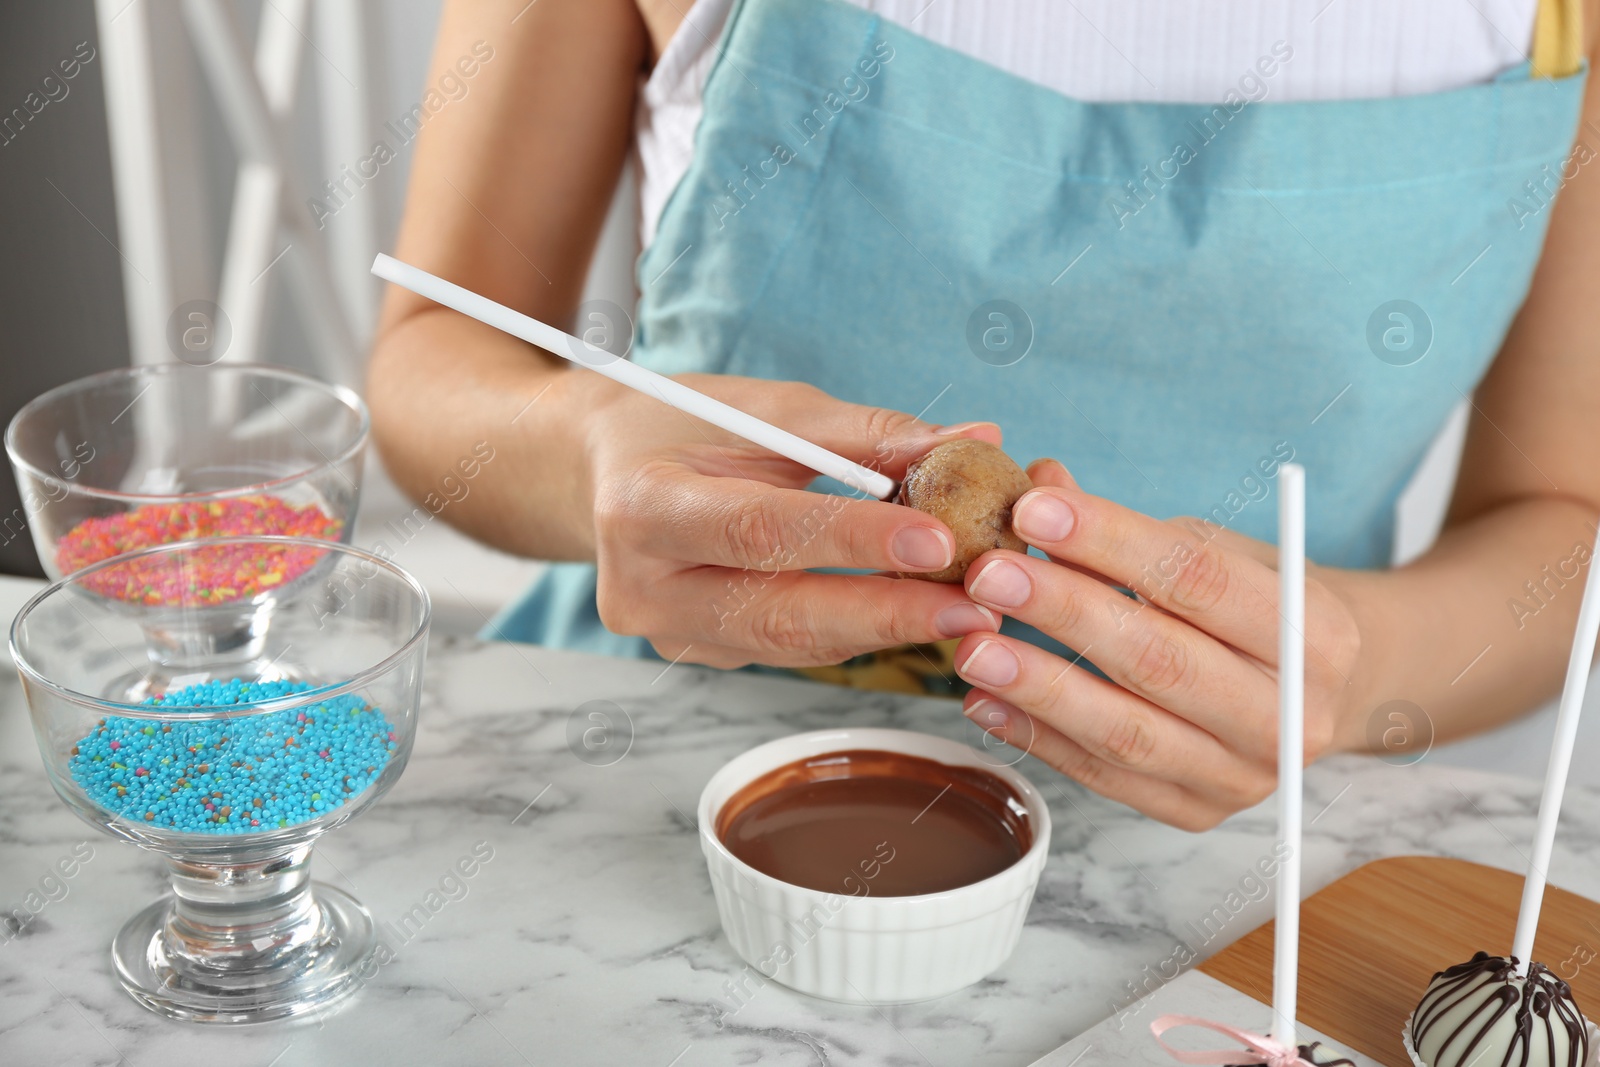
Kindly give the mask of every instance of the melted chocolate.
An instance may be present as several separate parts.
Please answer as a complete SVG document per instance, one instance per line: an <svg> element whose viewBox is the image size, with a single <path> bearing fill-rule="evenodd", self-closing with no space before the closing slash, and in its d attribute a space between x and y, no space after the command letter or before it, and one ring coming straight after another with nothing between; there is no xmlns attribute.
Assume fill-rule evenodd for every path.
<svg viewBox="0 0 1600 1067"><path fill-rule="evenodd" d="M1421 1056L1424 1040L1438 1044L1432 1067L1472 1064L1477 1067L1579 1067L1588 1062L1588 1035L1586 1021L1574 1002L1569 985L1538 962L1532 963L1525 981L1515 978L1516 960L1479 952L1469 961L1436 973L1413 1017L1411 1035L1414 1046ZM1514 1029L1503 1049L1491 1043L1490 1030L1509 1012L1514 1012ZM1557 1033L1565 1034L1568 1052L1561 1062L1555 1062ZM1447 1017L1464 1011L1464 1016L1446 1031ZM1434 1030L1443 1030L1442 1041Z"/></svg>
<svg viewBox="0 0 1600 1067"><path fill-rule="evenodd" d="M782 766L750 782L725 803L717 816L716 834L736 857L755 869L787 883L819 891L859 896L905 896L941 892L980 881L1007 869L1028 851L1034 838L1032 822L1022 801L1002 779L981 769L950 765L915 756L876 750L853 750L825 754Z"/></svg>

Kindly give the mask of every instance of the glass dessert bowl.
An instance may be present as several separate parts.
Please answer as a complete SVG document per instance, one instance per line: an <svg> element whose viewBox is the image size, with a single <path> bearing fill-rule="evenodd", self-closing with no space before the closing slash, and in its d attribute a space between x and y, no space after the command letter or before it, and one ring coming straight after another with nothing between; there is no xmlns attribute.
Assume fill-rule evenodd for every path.
<svg viewBox="0 0 1600 1067"><path fill-rule="evenodd" d="M402 774L415 734L429 617L426 591L400 567L360 549L310 539L243 538L159 546L90 566L51 585L28 603L13 624L10 641L48 777L59 796L86 822L164 857L172 893L133 916L112 941L112 964L122 986L142 1005L168 1017L209 1023L266 1021L315 1011L354 992L375 946L373 921L363 906L341 890L309 880L313 843L378 800ZM247 661L213 658L203 647L168 657L173 684L137 700L127 699L127 679L149 653L146 620L101 590L107 571L137 563L153 576L187 585L211 569L206 555L219 549L267 557L292 549L311 563L299 580L234 598L256 653Z"/></svg>
<svg viewBox="0 0 1600 1067"><path fill-rule="evenodd" d="M6 443L39 559L52 580L121 554L171 542L237 536L285 536L348 543L358 506L369 419L364 404L353 392L283 368L247 365L194 366L179 364L121 369L74 381L38 396L18 412L7 429ZM96 591L151 623L149 645L210 646L217 655L247 647L229 591L251 595L273 585L289 583L310 568L309 554L280 548L273 565L217 553L210 557L214 573L191 589L162 582L172 574L158 562L96 572ZM134 701L168 689L174 677L154 656L123 696ZM211 612L219 593L227 607Z"/></svg>

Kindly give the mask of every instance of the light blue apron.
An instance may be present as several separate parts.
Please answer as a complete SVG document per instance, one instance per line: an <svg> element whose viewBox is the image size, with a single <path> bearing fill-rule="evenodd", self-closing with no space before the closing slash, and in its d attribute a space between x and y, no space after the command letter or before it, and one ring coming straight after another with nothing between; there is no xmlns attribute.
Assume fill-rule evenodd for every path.
<svg viewBox="0 0 1600 1067"><path fill-rule="evenodd" d="M837 0L748 0L734 10L708 84L693 159L637 269L642 293L635 358L662 373L708 372L807 381L842 399L920 413L931 421L997 420L1015 459L1060 458L1085 489L1155 516L1196 515L1254 538L1274 538L1273 475L1290 456L1309 469L1308 554L1323 565L1382 568L1391 560L1395 501L1449 413L1480 381L1524 298L1548 222L1552 180L1572 144L1585 78L1533 79L1525 66L1485 85L1423 96L1338 102L1272 103L1273 76L1293 61L1293 40L1267 53L1223 106L1083 103L942 47ZM560 563L486 630L487 635L615 654L650 655L646 641L609 634L596 615L592 566Z"/></svg>

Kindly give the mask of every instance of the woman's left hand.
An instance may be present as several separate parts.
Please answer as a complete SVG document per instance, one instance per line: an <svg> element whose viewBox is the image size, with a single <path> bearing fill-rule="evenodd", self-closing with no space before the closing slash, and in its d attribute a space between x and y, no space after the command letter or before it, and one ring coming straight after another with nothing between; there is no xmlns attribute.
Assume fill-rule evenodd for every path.
<svg viewBox="0 0 1600 1067"><path fill-rule="evenodd" d="M1091 789L1182 829L1203 830L1266 797L1275 788L1277 752L1278 579L1275 547L1197 520L1160 521L1084 492L1058 463L1041 460L1028 470L1036 488L1020 499L1012 516L1017 534L1052 558L1046 560L1000 549L980 557L967 572L966 587L971 599L1034 626L1093 663L1111 679L1025 642L993 633L969 634L955 652L958 673L977 688L966 698L965 713L992 735L1025 749ZM1355 610L1308 566L1306 598L1305 733L1307 762L1326 752L1356 699L1353 681L1361 640ZM1140 594L1131 600L1117 586Z"/></svg>

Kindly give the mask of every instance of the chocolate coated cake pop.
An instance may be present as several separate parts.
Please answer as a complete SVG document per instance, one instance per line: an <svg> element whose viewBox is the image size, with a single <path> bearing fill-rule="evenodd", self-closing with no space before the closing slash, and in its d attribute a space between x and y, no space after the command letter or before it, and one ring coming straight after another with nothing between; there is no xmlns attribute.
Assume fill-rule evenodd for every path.
<svg viewBox="0 0 1600 1067"><path fill-rule="evenodd" d="M1471 960L1435 974L1411 1021L1410 1035L1417 1063L1426 1067L1583 1067L1588 1061L1588 1024L1573 999L1570 986L1540 963L1531 963L1526 979L1516 974L1516 959L1479 952Z"/></svg>

